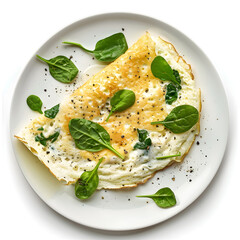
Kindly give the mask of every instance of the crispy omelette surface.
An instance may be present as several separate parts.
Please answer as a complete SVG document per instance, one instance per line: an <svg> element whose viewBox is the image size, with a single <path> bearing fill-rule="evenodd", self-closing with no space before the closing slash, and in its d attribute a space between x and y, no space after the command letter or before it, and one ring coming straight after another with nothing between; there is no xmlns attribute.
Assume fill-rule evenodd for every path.
<svg viewBox="0 0 240 240"><path fill-rule="evenodd" d="M99 176L100 180L98 188L114 188L131 187L144 182L156 172L176 161L180 162L188 152L196 136L199 132L199 123L185 133L179 134L173 134L162 125L151 125L151 121L159 121L164 119L174 107L183 104L189 104L195 107L200 111L200 91L196 90L191 68L176 51L173 45L159 38L153 39L147 32L131 47L121 56L87 81L84 85L77 89L61 103L59 112L53 120L42 115L35 119L20 132L16 137L21 141L45 164L58 180L63 180L68 184L74 183L84 171L92 170L98 160L104 156L104 161L99 168ZM106 149L95 153L77 149L68 127L69 121L74 118L81 118L96 122L106 129L110 136L112 146L125 157L123 161L108 149ZM179 99L171 105L165 105L166 83L154 77L151 71L151 63L157 55L163 56L173 69L178 70L182 81L182 89L179 93ZM115 113L110 117L108 122L105 121L110 111L110 99L120 89L130 89L136 94L136 100L134 105L122 112ZM146 129L149 133L152 140L152 145L149 151L132 149L138 139L137 129ZM43 135L47 137L59 130L60 135L54 143L49 142L46 147L35 141L35 137L40 134L39 128L43 128ZM182 156L160 161L156 160L156 156L174 154L180 151Z"/></svg>

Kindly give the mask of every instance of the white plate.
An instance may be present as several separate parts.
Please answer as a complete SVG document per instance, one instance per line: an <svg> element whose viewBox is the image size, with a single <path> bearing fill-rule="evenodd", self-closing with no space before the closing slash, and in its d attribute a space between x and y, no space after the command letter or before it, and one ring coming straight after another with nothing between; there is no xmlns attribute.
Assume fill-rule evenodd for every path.
<svg viewBox="0 0 240 240"><path fill-rule="evenodd" d="M154 35L158 35L174 44L178 51L192 66L197 86L202 89L202 100L201 131L189 153L182 164L174 165L163 171L156 174L154 178L150 180L145 184L133 189L116 191L105 190L97 191L92 198L86 201L79 201L74 194L74 186L66 186L58 182L40 162L37 158L33 156L26 148L12 136L30 120L39 114L30 110L26 104L26 98L31 94L38 95L42 100L46 109L60 102L62 98L74 88L73 84L63 84L53 79L45 69L48 67L35 58L36 52L30 60L23 72L17 84L12 102L10 126L13 146L17 160L23 172L29 183L38 195L52 208L64 216L78 223L99 229L112 230L129 230L143 228L163 221L177 214L191 204L204 190L213 178L221 162L227 141L228 125L228 110L226 97L219 76L211 63L204 53L186 36L172 27L158 20L136 14L114 13L90 17L79 21L63 29L48 40L37 52L41 56L49 58L59 55L72 56L73 61L81 71L78 78L78 85L87 74L83 72L93 65L98 63L92 56L75 47L66 46L61 44L62 41L73 41L80 42L88 49L94 48L96 41L118 32L123 31L130 47L146 30ZM169 186L175 193L177 200L177 205L168 209L161 209L150 199L136 198L135 195L155 193L159 188Z"/></svg>

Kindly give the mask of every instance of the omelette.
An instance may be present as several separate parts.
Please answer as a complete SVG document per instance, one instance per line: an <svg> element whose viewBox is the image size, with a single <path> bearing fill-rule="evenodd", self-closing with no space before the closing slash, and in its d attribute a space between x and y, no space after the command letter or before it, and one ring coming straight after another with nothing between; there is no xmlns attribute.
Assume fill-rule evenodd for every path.
<svg viewBox="0 0 240 240"><path fill-rule="evenodd" d="M59 181L63 181L67 184L72 184L76 182L84 171L91 171L101 157L105 158L98 169L99 181L98 189L118 189L126 187L134 187L147 181L158 171L165 168L175 162L182 162L190 149L200 128L199 121L189 130L183 133L175 134L161 124L152 125L151 122L163 120L177 106L187 104L193 106L200 112L201 108L200 99L200 89L196 89L191 67L178 53L172 44L159 37L154 38L147 32L121 56L92 77L83 85L77 89L62 102L58 113L53 120L42 115L33 120L20 131L16 136L42 162ZM110 134L110 142L112 147L123 156L124 160L108 149L92 152L77 148L74 140L69 131L69 121L74 118L85 119L99 124ZM156 56L162 56L172 68L178 71L181 79L181 89L178 94L178 98L170 105L165 102L166 87L169 82L160 80L152 75L151 64ZM115 93L124 88L133 91L136 97L135 102L132 106L121 112L116 112L106 121L111 109L110 102ZM134 147L139 140L138 135L138 129L146 130L151 141L151 146L146 149L135 149ZM48 141L45 146L35 139L40 133L46 138L56 133L60 133L55 141ZM179 156L158 160L157 157L173 155L181 152Z"/></svg>

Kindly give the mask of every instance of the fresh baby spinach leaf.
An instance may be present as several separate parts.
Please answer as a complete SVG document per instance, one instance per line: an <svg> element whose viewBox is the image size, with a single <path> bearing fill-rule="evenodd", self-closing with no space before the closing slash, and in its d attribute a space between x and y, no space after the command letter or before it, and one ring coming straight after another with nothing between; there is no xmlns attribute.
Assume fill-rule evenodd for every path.
<svg viewBox="0 0 240 240"><path fill-rule="evenodd" d="M42 114L43 113L41 109L42 107L42 102L40 98L38 96L34 95L30 95L29 97L28 95L27 101L26 99L27 104L30 108L31 109L34 111L36 111Z"/></svg>
<svg viewBox="0 0 240 240"><path fill-rule="evenodd" d="M155 57L151 64L151 69L152 73L155 77L160 79L162 81L170 81L178 86L180 86L179 82L177 81L173 71L169 64L167 62L163 57L159 56Z"/></svg>
<svg viewBox="0 0 240 240"><path fill-rule="evenodd" d="M154 194L150 195L146 195L136 196L137 197L150 198L154 200L154 201L159 207L164 208L168 208L173 206L176 205L176 200L175 196L173 192L170 188L166 187L159 190Z"/></svg>
<svg viewBox="0 0 240 240"><path fill-rule="evenodd" d="M110 103L110 104L112 108L106 120L108 122L109 119L111 115L115 112L119 112L123 111L132 106L135 102L135 94L133 91L125 89L122 89L115 93L113 97L111 98Z"/></svg>
<svg viewBox="0 0 240 240"><path fill-rule="evenodd" d="M52 108L45 111L44 112L45 117L52 119L54 119L59 111L59 108L60 104L55 105L57 106L52 107Z"/></svg>
<svg viewBox="0 0 240 240"><path fill-rule="evenodd" d="M177 100L178 96L178 90L174 84L172 83L171 83L167 85L167 89L165 97L165 102L170 105L175 101Z"/></svg>
<svg viewBox="0 0 240 240"><path fill-rule="evenodd" d="M78 69L77 68L71 60L64 56L58 56L48 60L43 58L38 55L37 54L37 58L47 63L49 67L50 74L51 74L53 78L63 83L69 83L75 78L78 73Z"/></svg>
<svg viewBox="0 0 240 240"><path fill-rule="evenodd" d="M124 159L124 156L123 156L112 147L110 143L110 137L107 131L100 125L94 122L85 119L81 119L75 118L76 119L71 119L69 123L69 129L72 136L75 142L77 148L88 151L93 152L97 152L107 148L108 149L115 153L116 155L122 159Z"/></svg>
<svg viewBox="0 0 240 240"><path fill-rule="evenodd" d="M143 130L137 129L138 134L139 142L134 145L134 149L149 149L150 145L151 147L152 142L150 138L147 138L148 134L148 132L146 130L142 129Z"/></svg>
<svg viewBox="0 0 240 240"><path fill-rule="evenodd" d="M180 75L179 72L177 70L173 69L173 74L174 74L175 78L179 85L176 86L179 88L178 90L180 90L181 89L180 84L181 84L181 79L180 79ZM179 87L180 87L180 88Z"/></svg>
<svg viewBox="0 0 240 240"><path fill-rule="evenodd" d="M193 127L198 121L199 119L199 114L198 110L194 107L190 105L182 105L175 107L163 121L151 122L152 125L157 124L163 124L163 125L174 133L182 133L187 131Z"/></svg>
<svg viewBox="0 0 240 240"><path fill-rule="evenodd" d="M177 100L178 96L178 92L181 88L180 83L181 85L181 81L180 76L178 71L173 69L173 73L176 79L176 80L179 84L180 85L173 84L175 83L170 83L167 85L167 89L165 97L165 102L170 105L175 101Z"/></svg>
<svg viewBox="0 0 240 240"><path fill-rule="evenodd" d="M65 44L69 44L77 46L86 51L91 53L95 56L97 60L105 62L111 62L118 58L118 57L124 53L125 53L128 48L128 46L125 37L123 33L117 33L112 35L97 42L94 50L89 50L83 47L81 44L67 41L63 42Z"/></svg>
<svg viewBox="0 0 240 240"><path fill-rule="evenodd" d="M39 142L44 146L48 145L47 144L47 141L51 140L51 143L55 142L57 139L60 133L59 132L55 132L55 133L46 138L43 134L42 131L39 136L38 134L35 138L35 141L38 142Z"/></svg>
<svg viewBox="0 0 240 240"><path fill-rule="evenodd" d="M181 156L181 153L180 152L174 155L170 155L166 156L156 157L157 160L164 160L165 159L174 157Z"/></svg>
<svg viewBox="0 0 240 240"><path fill-rule="evenodd" d="M104 158L101 158L96 165L92 171L85 171L80 177L77 181L75 185L75 194L77 198L82 199L88 199L96 190L98 186L99 182L98 169L103 159Z"/></svg>

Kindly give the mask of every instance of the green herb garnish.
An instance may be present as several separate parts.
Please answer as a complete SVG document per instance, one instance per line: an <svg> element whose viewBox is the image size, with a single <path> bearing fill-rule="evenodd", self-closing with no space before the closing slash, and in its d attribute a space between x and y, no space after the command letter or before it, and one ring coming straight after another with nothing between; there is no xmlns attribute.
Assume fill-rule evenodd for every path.
<svg viewBox="0 0 240 240"><path fill-rule="evenodd" d="M46 138L43 134L42 131L39 136L38 134L35 138L35 141L38 142L39 142L44 146L48 145L47 144L47 141L51 140L51 143L55 142L57 139L60 133L59 132L55 132L55 133Z"/></svg>
<svg viewBox="0 0 240 240"><path fill-rule="evenodd" d="M112 108L106 120L107 121L108 121L111 115L115 112L119 112L123 111L132 106L135 102L135 94L133 91L125 89L121 90L120 90L114 94L115 95L111 98L110 103Z"/></svg>
<svg viewBox="0 0 240 240"><path fill-rule="evenodd" d="M72 136L75 142L77 148L88 151L93 152L97 152L107 148L108 149L115 153L116 155L122 159L124 159L124 156L123 156L112 147L110 143L110 136L106 130L100 125L94 122L85 119L81 119L75 118L76 119L71 119L69 123L69 129Z"/></svg>
<svg viewBox="0 0 240 240"><path fill-rule="evenodd" d="M41 109L42 107L42 102L40 98L38 96L34 95L30 95L27 99L26 101L28 106L34 111L36 111L42 114L43 113Z"/></svg>
<svg viewBox="0 0 240 240"><path fill-rule="evenodd" d="M161 160L174 157L181 156L181 153L180 152L174 155L171 155L158 157L155 159L160 160Z"/></svg>
<svg viewBox="0 0 240 240"><path fill-rule="evenodd" d="M128 46L125 37L123 33L117 33L112 35L97 42L94 50L89 50L83 47L81 44L67 41L63 42L65 44L69 44L74 45L79 47L85 51L92 53L95 56L97 60L105 62L111 62L118 58L118 57L124 53L125 53L128 48Z"/></svg>
<svg viewBox="0 0 240 240"><path fill-rule="evenodd" d="M187 131L193 127L198 121L199 119L199 114L198 110L194 107L190 105L181 105L179 106L174 108L167 117L163 121L151 122L152 125L157 124L163 124L163 125L174 133L182 133Z"/></svg>
<svg viewBox="0 0 240 240"><path fill-rule="evenodd" d="M150 138L147 138L148 134L148 132L147 131L143 129L144 130L137 129L138 134L139 142L134 145L134 149L149 149L150 145L151 147L152 142Z"/></svg>
<svg viewBox="0 0 240 240"><path fill-rule="evenodd" d="M53 78L63 83L69 83L76 77L78 73L78 69L77 68L71 60L64 56L58 56L48 60L43 58L38 55L37 54L37 58L47 63L49 67L50 74L51 74Z"/></svg>
<svg viewBox="0 0 240 240"><path fill-rule="evenodd" d="M45 111L44 112L45 117L52 119L54 119L59 111L59 108L60 104L55 105L57 106L52 107L52 108Z"/></svg>
<svg viewBox="0 0 240 240"><path fill-rule="evenodd" d="M167 89L165 97L165 102L170 105L175 101L177 100L178 96L178 92L181 88L180 83L181 85L181 81L180 76L178 71L173 69L173 73L176 79L176 80L179 84L180 85L173 84L175 83L170 83L167 85Z"/></svg>
<svg viewBox="0 0 240 240"><path fill-rule="evenodd" d="M170 81L181 88L180 84L179 83L176 79L176 78L172 69L165 59L163 57L159 56L158 56L152 61L151 65L151 69L152 73L155 77L160 79L162 81Z"/></svg>
<svg viewBox="0 0 240 240"><path fill-rule="evenodd" d="M170 188L166 187L159 190L154 194L150 195L146 195L136 196L137 197L150 198L154 200L154 201L159 207L164 208L168 208L173 206L176 205L176 200L175 196L173 192Z"/></svg>
<svg viewBox="0 0 240 240"><path fill-rule="evenodd" d="M77 198L82 199L88 199L96 190L99 183L98 168L101 163L103 159L102 157L92 171L87 171L83 173L82 174L78 180L75 185L75 194Z"/></svg>

